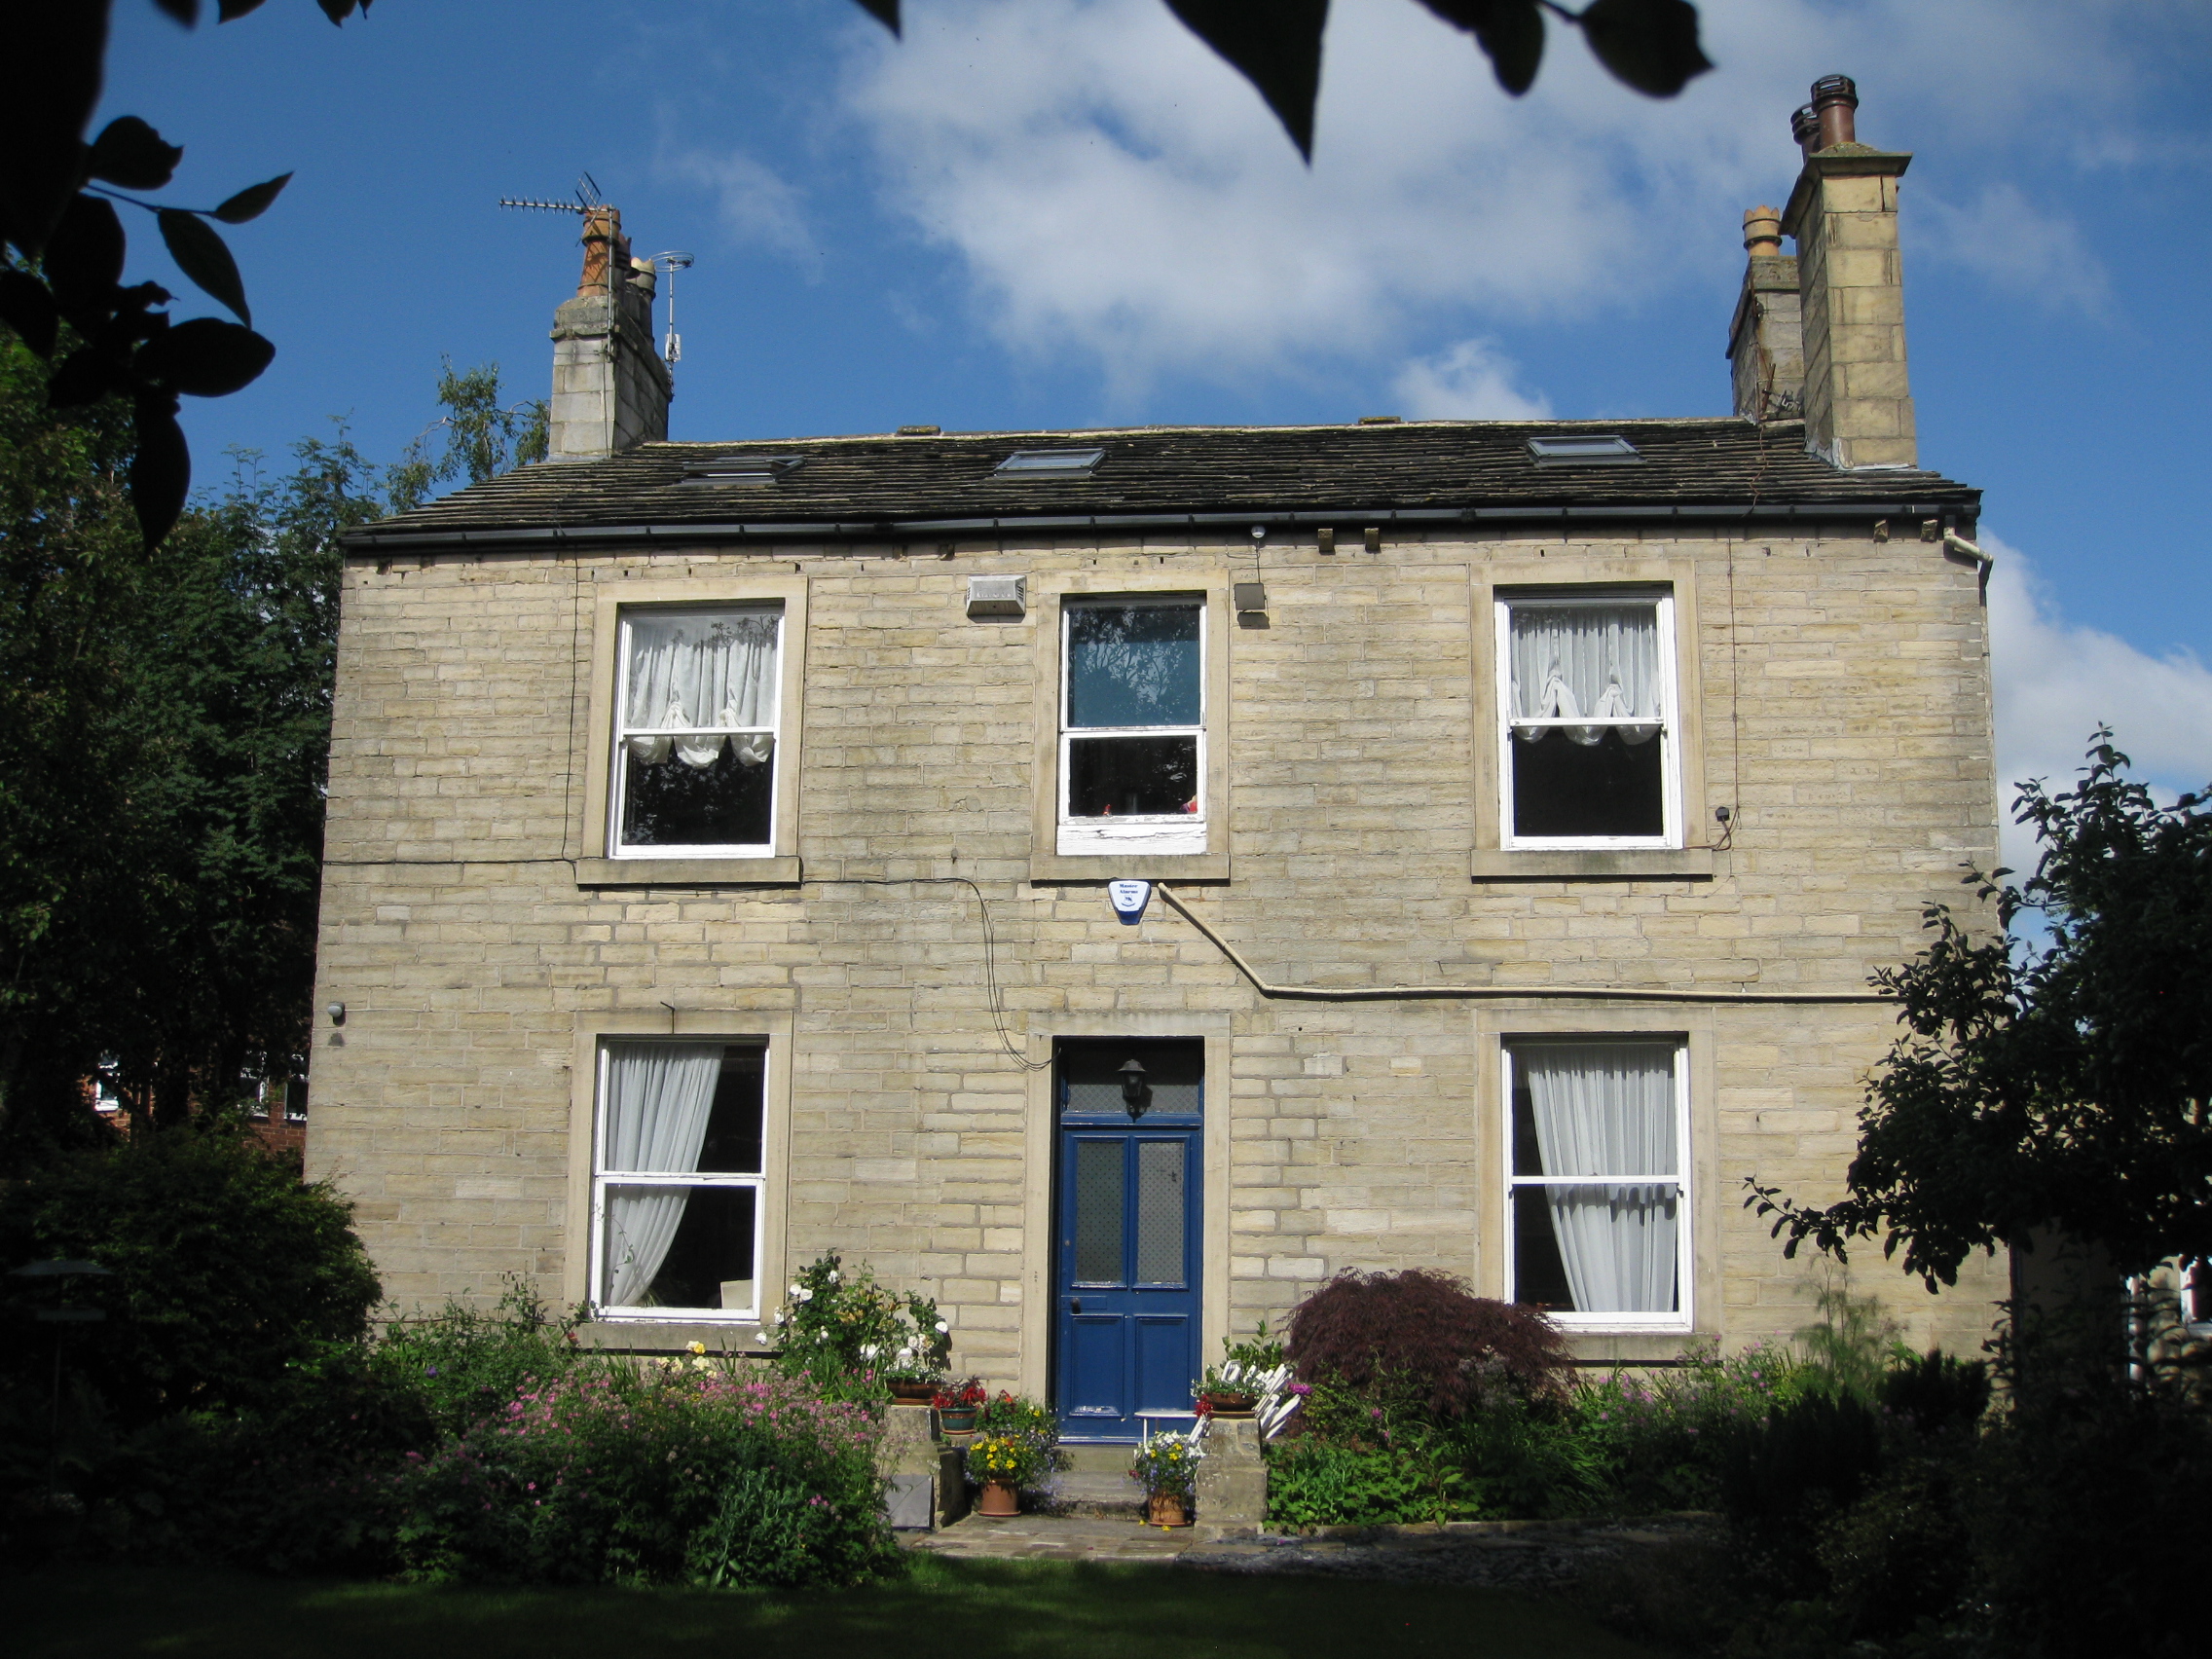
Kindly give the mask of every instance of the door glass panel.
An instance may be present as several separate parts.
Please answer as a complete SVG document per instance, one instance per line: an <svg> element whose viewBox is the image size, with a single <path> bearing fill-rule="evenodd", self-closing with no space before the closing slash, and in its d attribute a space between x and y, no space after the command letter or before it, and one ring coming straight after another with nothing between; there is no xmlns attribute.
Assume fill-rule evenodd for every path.
<svg viewBox="0 0 2212 1659"><path fill-rule="evenodd" d="M1184 1277L1186 1210L1184 1183L1185 1144L1181 1139L1170 1141L1143 1141L1137 1146L1137 1283L1180 1283Z"/></svg>
<svg viewBox="0 0 2212 1659"><path fill-rule="evenodd" d="M1078 1282L1114 1284L1123 1281L1124 1174L1123 1140L1086 1140L1076 1142L1075 1198L1076 1275Z"/></svg>

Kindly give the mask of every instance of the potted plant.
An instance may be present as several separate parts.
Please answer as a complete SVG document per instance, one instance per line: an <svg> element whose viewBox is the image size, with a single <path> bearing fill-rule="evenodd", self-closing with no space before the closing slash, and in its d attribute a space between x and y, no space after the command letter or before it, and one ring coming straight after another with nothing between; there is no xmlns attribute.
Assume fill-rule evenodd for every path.
<svg viewBox="0 0 2212 1659"><path fill-rule="evenodd" d="M971 1377L962 1382L949 1384L937 1390L931 1402L937 1413L940 1432L949 1435L967 1435L976 1430L978 1412L988 1400L988 1393L978 1378Z"/></svg>
<svg viewBox="0 0 2212 1659"><path fill-rule="evenodd" d="M1128 1473L1145 1491L1147 1502L1146 1524L1167 1528L1191 1525L1198 1466L1203 1456L1198 1429L1186 1435L1167 1432L1148 1436L1134 1453Z"/></svg>
<svg viewBox="0 0 2212 1659"><path fill-rule="evenodd" d="M1291 1377L1280 1341L1271 1337L1264 1318L1251 1341L1227 1344L1224 1361L1208 1367L1202 1379L1194 1385L1195 1408L1199 1416L1249 1417L1283 1391Z"/></svg>
<svg viewBox="0 0 2212 1659"><path fill-rule="evenodd" d="M967 1448L964 1466L969 1481L980 1488L977 1513L986 1519L1011 1518L1019 1512L1018 1493L1038 1486L1048 1466L1047 1455L1032 1441L1014 1432L979 1433Z"/></svg>

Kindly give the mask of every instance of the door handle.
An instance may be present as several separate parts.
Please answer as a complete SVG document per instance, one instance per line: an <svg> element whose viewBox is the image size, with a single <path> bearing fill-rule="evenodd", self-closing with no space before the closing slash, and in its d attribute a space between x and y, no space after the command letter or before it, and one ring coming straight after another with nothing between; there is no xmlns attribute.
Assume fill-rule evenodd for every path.
<svg viewBox="0 0 2212 1659"><path fill-rule="evenodd" d="M1079 1315L1082 1311L1082 1303L1080 1298L1071 1298L1070 1309L1071 1313Z"/></svg>

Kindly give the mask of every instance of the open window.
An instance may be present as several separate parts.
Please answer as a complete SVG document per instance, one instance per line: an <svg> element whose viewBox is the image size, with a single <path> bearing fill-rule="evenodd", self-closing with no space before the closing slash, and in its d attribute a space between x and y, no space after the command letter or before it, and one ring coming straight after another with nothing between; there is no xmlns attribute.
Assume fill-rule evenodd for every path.
<svg viewBox="0 0 2212 1659"><path fill-rule="evenodd" d="M775 855L778 792L788 787L779 748L784 609L779 604L707 608L625 608L619 622L619 674L609 796L609 853L616 858L767 858Z"/></svg>
<svg viewBox="0 0 2212 1659"><path fill-rule="evenodd" d="M1207 849L1206 605L1200 597L1071 599L1063 605L1057 807L1059 853L1203 854Z"/></svg>
<svg viewBox="0 0 2212 1659"><path fill-rule="evenodd" d="M1564 1325L1600 1329L1684 1328L1690 1321L1687 1051L1677 1038L1591 1038L1514 1041L1505 1050L1506 1121L1509 1152L1508 1299L1539 1306Z"/></svg>
<svg viewBox="0 0 2212 1659"><path fill-rule="evenodd" d="M609 1041L600 1044L596 1100L591 1302L601 1317L756 1320L759 1317L765 1174L765 1046L759 1042Z"/></svg>
<svg viewBox="0 0 2212 1659"><path fill-rule="evenodd" d="M1682 844L1674 598L1665 592L1554 592L1498 598L1495 604L1501 839L1504 848L1677 848Z"/></svg>

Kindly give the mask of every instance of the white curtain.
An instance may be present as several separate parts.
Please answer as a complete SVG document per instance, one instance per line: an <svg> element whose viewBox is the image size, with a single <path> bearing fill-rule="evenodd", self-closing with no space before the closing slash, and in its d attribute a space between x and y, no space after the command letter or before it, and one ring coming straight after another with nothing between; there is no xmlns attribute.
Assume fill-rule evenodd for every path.
<svg viewBox="0 0 2212 1659"><path fill-rule="evenodd" d="M1516 1050L1516 1062L1530 1090L1542 1171L1547 1178L1585 1176L1617 1178L1605 1185L1545 1187L1546 1200L1577 1312L1666 1312L1675 1309L1678 1178L1674 1048L1655 1044L1573 1044ZM1618 1176L1666 1177L1649 1183L1618 1183Z"/></svg>
<svg viewBox="0 0 2212 1659"><path fill-rule="evenodd" d="M605 1168L609 1173L695 1173L723 1059L723 1045L624 1044L608 1046ZM683 1213L690 1190L682 1187L609 1188L607 1212L608 1302L614 1306L635 1306L658 1275Z"/></svg>
<svg viewBox="0 0 2212 1659"><path fill-rule="evenodd" d="M1587 746L1598 743L1607 728L1634 746L1657 735L1664 713L1664 687L1655 605L1626 604L1616 606L1516 606L1511 607L1510 655L1515 715L1523 719L1594 717L1634 723L1564 727L1570 741ZM1515 735L1525 742L1539 742L1551 727L1517 728Z"/></svg>
<svg viewBox="0 0 2212 1659"><path fill-rule="evenodd" d="M641 615L629 618L630 652L624 701L624 727L663 728L659 734L628 737L629 752L644 764L658 764L671 756L699 769L715 764L726 739L720 729L694 736L669 736L695 728L772 727L776 722L780 612L740 611L711 614ZM769 758L773 737L763 732L732 740L739 762L755 766Z"/></svg>

